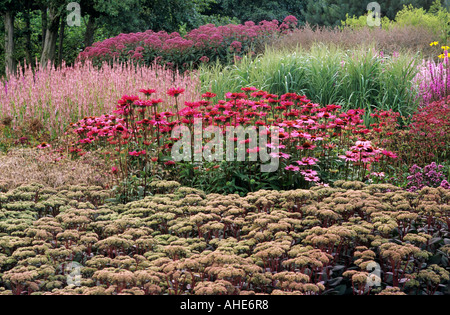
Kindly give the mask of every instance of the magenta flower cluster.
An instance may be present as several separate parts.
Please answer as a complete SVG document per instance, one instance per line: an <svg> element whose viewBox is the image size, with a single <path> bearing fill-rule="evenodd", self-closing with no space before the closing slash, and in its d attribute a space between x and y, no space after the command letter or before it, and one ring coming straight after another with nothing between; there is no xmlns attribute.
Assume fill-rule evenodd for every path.
<svg viewBox="0 0 450 315"><path fill-rule="evenodd" d="M418 98L422 106L425 106L430 103L446 98L450 93L450 63L447 49L444 53L444 58L437 63L433 60L424 62L419 73L418 74L415 79L418 89Z"/></svg>
<svg viewBox="0 0 450 315"><path fill-rule="evenodd" d="M410 168L410 173L411 175L407 177L408 181L408 191L414 192L423 188L424 187L436 187L440 186L446 189L450 189L450 185L442 171L444 165L438 165L434 162L431 163L423 168L423 169L415 164Z"/></svg>
<svg viewBox="0 0 450 315"><path fill-rule="evenodd" d="M131 60L143 63L150 64L155 62L180 69L186 69L207 62L214 61L217 57L222 61L232 61L235 57L241 57L245 54L254 52L256 46L263 44L268 39L294 29L297 25L297 19L293 16L287 16L282 23L276 20L270 21L263 21L257 24L251 21L239 25L231 24L217 27L212 24L204 25L187 33L183 38L178 32L168 33L164 31L155 32L151 30L139 33L121 34L116 37L95 44L84 51L78 56L83 60L89 59L97 63L116 61L126 61Z"/></svg>

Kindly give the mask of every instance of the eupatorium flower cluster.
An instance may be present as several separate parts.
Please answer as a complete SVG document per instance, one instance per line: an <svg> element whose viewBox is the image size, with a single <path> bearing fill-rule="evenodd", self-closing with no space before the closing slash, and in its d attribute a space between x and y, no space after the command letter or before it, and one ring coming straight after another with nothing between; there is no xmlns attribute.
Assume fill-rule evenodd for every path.
<svg viewBox="0 0 450 315"><path fill-rule="evenodd" d="M96 63L114 60L130 60L147 64L155 62L184 70L195 65L215 60L219 58L228 61L234 56L241 56L246 53L253 52L257 46L263 44L267 39L289 31L297 26L297 19L293 16L287 16L283 22L275 21L263 21L257 24L250 21L239 25L231 24L217 27L212 24L204 25L187 33L183 38L178 32L170 33L163 31L155 32L151 30L140 33L123 34L94 44L79 55L82 60L90 59Z"/></svg>

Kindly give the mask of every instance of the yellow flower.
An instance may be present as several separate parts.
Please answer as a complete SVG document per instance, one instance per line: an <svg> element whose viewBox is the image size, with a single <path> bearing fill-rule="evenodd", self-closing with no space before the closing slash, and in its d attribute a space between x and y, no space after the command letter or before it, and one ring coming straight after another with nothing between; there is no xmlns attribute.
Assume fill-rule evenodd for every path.
<svg viewBox="0 0 450 315"><path fill-rule="evenodd" d="M446 55L442 54L438 56L440 59L444 59L446 57L444 56Z"/></svg>
<svg viewBox="0 0 450 315"><path fill-rule="evenodd" d="M430 46L436 46L440 43L436 41L435 41L431 43L430 42Z"/></svg>
<svg viewBox="0 0 450 315"><path fill-rule="evenodd" d="M449 50L450 48L450 46L442 46L441 48L444 50Z"/></svg>

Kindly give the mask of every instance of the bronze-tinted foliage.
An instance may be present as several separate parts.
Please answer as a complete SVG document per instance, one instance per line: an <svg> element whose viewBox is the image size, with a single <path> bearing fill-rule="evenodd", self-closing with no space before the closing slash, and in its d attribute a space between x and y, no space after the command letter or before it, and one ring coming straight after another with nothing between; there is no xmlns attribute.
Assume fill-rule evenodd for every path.
<svg viewBox="0 0 450 315"><path fill-rule="evenodd" d="M308 49L316 43L321 43L335 45L346 49L350 49L360 46L374 45L374 48L378 51L382 51L387 54L391 54L395 52L403 52L408 51L413 53L422 52L424 58L436 58L436 50L432 48L429 44L434 35L432 32L421 27L409 26L397 26L390 30L381 29L377 28L373 29L367 28L353 29L349 27L340 28L314 27L307 25L274 41L272 45L277 48L283 48L294 49L298 46Z"/></svg>
<svg viewBox="0 0 450 315"><path fill-rule="evenodd" d="M414 194L390 185L368 185L358 182L337 182L335 187L318 187L308 190L278 191L259 191L246 196L206 194L196 189L181 187L175 182L153 182L154 194L139 201L119 205L107 203L108 194L99 187L73 186L51 189L38 184L23 186L0 195L0 294L75 294L92 295L125 294L130 295L153 294L369 294L445 294L449 278L449 260L450 191L440 188L425 188ZM65 272L70 261L78 262L78 278L69 278ZM68 285L74 281L79 286Z"/></svg>

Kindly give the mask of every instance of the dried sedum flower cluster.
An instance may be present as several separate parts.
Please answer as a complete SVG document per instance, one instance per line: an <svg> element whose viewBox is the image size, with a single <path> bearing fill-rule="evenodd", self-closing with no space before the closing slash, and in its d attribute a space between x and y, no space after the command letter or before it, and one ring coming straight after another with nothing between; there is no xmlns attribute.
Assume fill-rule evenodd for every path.
<svg viewBox="0 0 450 315"><path fill-rule="evenodd" d="M413 193L385 184L368 185L358 182L337 182L335 187L318 187L308 190L278 191L259 191L246 196L207 194L196 189L181 187L176 183L161 181L152 184L155 190L162 192L128 204L108 203L109 193L96 186L67 186L56 189L37 184L26 185L0 194L0 294L104 295L187 294L221 295L226 294L289 294L308 295L331 294L448 294L450 246L450 191L440 188L425 188Z"/></svg>

